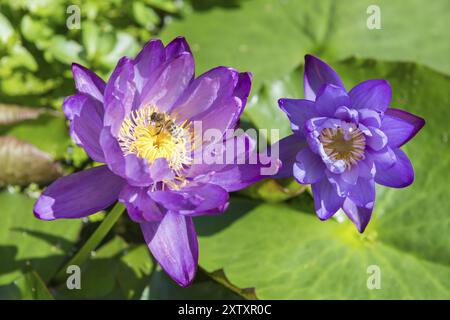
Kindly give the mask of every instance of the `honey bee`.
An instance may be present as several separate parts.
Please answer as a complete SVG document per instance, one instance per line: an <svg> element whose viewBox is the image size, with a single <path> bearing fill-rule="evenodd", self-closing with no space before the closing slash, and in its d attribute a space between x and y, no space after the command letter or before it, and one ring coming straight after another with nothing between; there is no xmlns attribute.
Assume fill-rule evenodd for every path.
<svg viewBox="0 0 450 320"><path fill-rule="evenodd" d="M154 135L159 135L164 128L165 124L165 116L163 113L153 112L152 112L150 116L150 120L152 124L153 123L157 129L157 133Z"/></svg>
<svg viewBox="0 0 450 320"><path fill-rule="evenodd" d="M171 120L169 120L165 123L165 127L168 131L173 137L177 137L179 133L179 129L175 123Z"/></svg>
<svg viewBox="0 0 450 320"><path fill-rule="evenodd" d="M152 112L150 116L150 121L155 124L155 128L156 127L158 131L155 135L159 135L160 134L162 130L166 129L173 137L177 137L179 133L179 129L175 123L171 120L166 120L166 116L162 113L154 112Z"/></svg>

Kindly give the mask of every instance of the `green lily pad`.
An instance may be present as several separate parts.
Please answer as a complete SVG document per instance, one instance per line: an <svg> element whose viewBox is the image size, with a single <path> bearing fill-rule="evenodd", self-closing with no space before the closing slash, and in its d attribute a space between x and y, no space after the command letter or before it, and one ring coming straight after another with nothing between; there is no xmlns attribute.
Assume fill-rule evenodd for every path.
<svg viewBox="0 0 450 320"><path fill-rule="evenodd" d="M92 253L91 258L84 265L80 266L80 289L69 289L65 282L56 288L57 297L65 299L69 298L84 299L127 298L131 297L136 293L132 290L138 290L140 285L142 291L147 283L146 279L142 282L143 276L148 276L152 269L152 261L149 256L148 252L135 251L136 248L127 253L128 244L121 237L116 237L108 242ZM146 261L141 260L142 257L147 257ZM141 284L139 284L139 279L141 279Z"/></svg>
<svg viewBox="0 0 450 320"><path fill-rule="evenodd" d="M53 300L54 298L39 275L39 274L34 271L29 271L17 279L12 283L8 285L4 286L0 286L0 299L16 300L20 299L29 300Z"/></svg>
<svg viewBox="0 0 450 320"><path fill-rule="evenodd" d="M140 299L151 300L166 300L170 299L183 300L239 300L243 298L218 283L211 280L210 278L199 272L193 284L187 288L183 288L177 285L165 272L158 268L152 275L150 283L143 295Z"/></svg>
<svg viewBox="0 0 450 320"><path fill-rule="evenodd" d="M329 58L342 59L355 55L368 58L417 62L450 74L450 43L444 30L450 30L450 3L445 0L437 0L425 4L420 0L409 1L406 3L402 0L363 1L339 0L310 1L306 0L250 0L238 2L235 6L215 8L205 11L195 11L184 18L169 25L161 33L166 42L179 35L186 36L196 56L196 64L200 72L219 65L229 65L243 71L252 71L254 75L253 89L259 90L261 84L278 79L295 68L305 53L318 53ZM369 10L371 5L377 5L381 13L381 29L368 29L367 22L373 13Z"/></svg>
<svg viewBox="0 0 450 320"><path fill-rule="evenodd" d="M450 293L450 266L422 259L384 239L372 228L363 235L359 234L349 221L340 224L333 220L322 222L312 215L286 205L260 204L253 201L240 199L233 202L228 212L221 217L197 219L196 227L200 237L200 263L207 272L223 269L231 284L240 288L254 288L258 299L408 299L447 299ZM380 269L380 289L369 289L367 284L370 279L373 266Z"/></svg>
<svg viewBox="0 0 450 320"><path fill-rule="evenodd" d="M31 268L40 274L44 282L48 281L58 269L64 260L68 252L72 249L77 238L82 224L80 220L41 221L34 217L33 212L33 206L36 199L31 198L21 193L10 193L3 190L0 194L1 215L0 232L0 255L1 259L0 270L0 285L8 284L20 277L22 271Z"/></svg>

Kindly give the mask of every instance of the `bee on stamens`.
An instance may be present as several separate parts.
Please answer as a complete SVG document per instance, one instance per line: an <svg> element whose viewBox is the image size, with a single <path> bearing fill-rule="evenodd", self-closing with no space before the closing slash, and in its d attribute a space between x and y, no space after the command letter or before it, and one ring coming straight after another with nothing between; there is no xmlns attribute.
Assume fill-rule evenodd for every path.
<svg viewBox="0 0 450 320"><path fill-rule="evenodd" d="M176 139L180 132L179 128L172 120L168 120L165 124L165 127L170 134L174 137L175 137Z"/></svg>
<svg viewBox="0 0 450 320"><path fill-rule="evenodd" d="M162 131L162 130L166 129L170 134L171 135L176 138L180 132L180 131L177 125L171 120L170 119L166 121L166 117L165 114L156 112L152 112L150 116L150 121L154 124L157 129L157 131L154 135L159 135Z"/></svg>
<svg viewBox="0 0 450 320"><path fill-rule="evenodd" d="M155 135L159 135L164 128L165 126L165 116L163 113L153 112L152 112L150 116L150 120L152 124L154 124L157 129L157 131Z"/></svg>

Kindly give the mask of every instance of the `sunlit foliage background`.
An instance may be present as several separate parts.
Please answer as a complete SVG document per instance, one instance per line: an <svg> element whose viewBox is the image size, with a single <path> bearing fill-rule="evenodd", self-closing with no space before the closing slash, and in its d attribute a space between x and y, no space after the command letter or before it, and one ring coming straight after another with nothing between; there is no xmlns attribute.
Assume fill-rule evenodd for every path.
<svg viewBox="0 0 450 320"><path fill-rule="evenodd" d="M450 3L445 0L422 1L328 0L140 0L136 1L116 0L0 0L0 299L124 298L129 299L220 299L306 299L321 298L344 299L450 299L450 211L448 186L450 179L449 121L450 111ZM405 109L426 118L427 126L405 149L416 168L416 184L402 191L378 188L374 217L365 233L361 236L342 214L326 222L321 222L314 216L312 198L308 189L288 180L267 180L233 195L229 210L221 217L197 218L196 224L200 245L200 269L195 283L188 289L178 288L155 264L147 249L137 226L124 215L105 240L82 267L82 290L68 290L65 284L54 281L55 272L76 252L102 220L105 211L84 220L45 222L37 220L32 213L33 204L43 188L58 177L96 165L69 139L66 121L61 111L62 99L75 91L69 64L77 62L89 67L106 79L121 56L134 56L145 42L156 36L166 42L179 35L186 36L193 50L198 74L217 65L226 65L254 73L254 81L250 99L242 121L244 127L279 129L282 137L289 134L289 123L275 102L281 97L302 97L302 75L303 55L312 53L326 60L339 72L348 88L367 78L386 78L393 87L393 106ZM368 5L378 5L381 10L381 30L369 30L366 26ZM78 5L81 10L81 28L69 30L66 25L69 5ZM367 268L372 265L380 266L381 289L367 289Z"/></svg>

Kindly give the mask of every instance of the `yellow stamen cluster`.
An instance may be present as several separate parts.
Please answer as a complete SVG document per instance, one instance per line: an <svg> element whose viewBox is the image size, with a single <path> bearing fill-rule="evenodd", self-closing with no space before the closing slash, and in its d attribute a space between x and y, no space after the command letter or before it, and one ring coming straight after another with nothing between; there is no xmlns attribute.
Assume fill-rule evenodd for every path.
<svg viewBox="0 0 450 320"><path fill-rule="evenodd" d="M134 154L139 157L147 160L150 166L157 158L163 158L167 159L169 166L174 172L177 180L182 180L183 170L192 163L191 153L192 147L192 138L191 125L186 121L178 123L176 117L167 113L158 111L154 106L140 108L140 109L132 111L130 114L123 122L118 135L118 141L121 148L125 155L130 154Z"/></svg>
<svg viewBox="0 0 450 320"><path fill-rule="evenodd" d="M322 130L319 138L324 148L325 153L333 160L344 160L347 170L364 158L364 152L366 143L365 136L357 126L352 127L346 132L341 128L326 128Z"/></svg>

